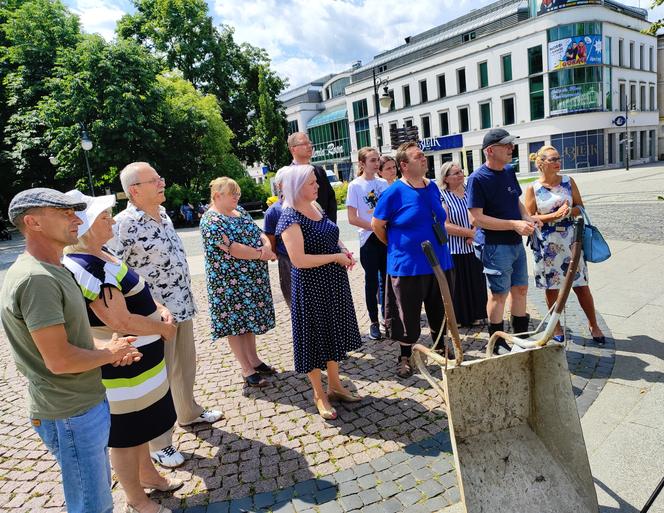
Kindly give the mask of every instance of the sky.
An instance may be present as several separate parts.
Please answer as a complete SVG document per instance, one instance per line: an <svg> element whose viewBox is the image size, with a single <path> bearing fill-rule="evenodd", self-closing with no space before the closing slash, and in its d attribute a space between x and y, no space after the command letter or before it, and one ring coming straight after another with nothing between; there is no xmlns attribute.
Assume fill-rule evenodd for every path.
<svg viewBox="0 0 664 513"><path fill-rule="evenodd" d="M288 79L290 89L330 73L336 73L348 69L356 59L367 64L376 54L400 45L406 36L417 34L489 4L493 0L419 0L415 1L393 0L207 0L210 14L216 23L230 25L235 29L235 38L238 43L246 42L265 49L272 60L272 66L282 78ZM87 33L99 33L108 40L113 39L116 23L123 14L134 11L129 0L64 0L65 4L80 17L83 28ZM649 8L650 0L621 0L623 4ZM649 20L664 18L664 6L649 11Z"/></svg>

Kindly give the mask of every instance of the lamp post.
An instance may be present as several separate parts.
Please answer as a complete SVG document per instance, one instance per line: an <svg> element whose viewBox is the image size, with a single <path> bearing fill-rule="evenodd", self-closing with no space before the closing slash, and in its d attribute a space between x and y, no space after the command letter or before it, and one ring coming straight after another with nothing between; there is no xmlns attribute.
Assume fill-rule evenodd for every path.
<svg viewBox="0 0 664 513"><path fill-rule="evenodd" d="M91 196L95 196L94 192L94 188L92 176L88 158L88 151L93 148L93 144L89 137L88 133L83 123L80 123L81 131L81 137L80 141L82 149L84 150L84 154L87 170L89 181Z"/></svg>
<svg viewBox="0 0 664 513"><path fill-rule="evenodd" d="M376 70L374 66L372 69L374 95L374 103L376 122L376 131L378 150L380 155L382 152L383 140L379 114L381 107L389 109L391 105L392 100L388 92L388 86L389 81L388 77L383 79L376 76ZM378 87L382 85L383 87L383 94L378 98ZM378 102L375 101L377 98Z"/></svg>

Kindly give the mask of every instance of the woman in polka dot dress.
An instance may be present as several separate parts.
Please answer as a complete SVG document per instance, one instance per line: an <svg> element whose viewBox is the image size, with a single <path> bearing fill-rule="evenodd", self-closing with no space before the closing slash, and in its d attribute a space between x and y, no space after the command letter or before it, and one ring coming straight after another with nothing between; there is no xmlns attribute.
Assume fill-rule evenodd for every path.
<svg viewBox="0 0 664 513"><path fill-rule="evenodd" d="M362 399L344 388L339 377L339 362L347 357L347 352L358 349L362 345L346 270L355 263L352 256L339 240L339 228L328 219L316 202L318 187L313 167L306 165L296 165L286 171L282 183L284 206L275 234L282 237L292 263L292 322L295 368L296 372L306 373L312 384L315 404L321 416L326 419L335 419L337 415L330 401L356 402ZM327 369L328 389L325 394L321 379L321 369Z"/></svg>

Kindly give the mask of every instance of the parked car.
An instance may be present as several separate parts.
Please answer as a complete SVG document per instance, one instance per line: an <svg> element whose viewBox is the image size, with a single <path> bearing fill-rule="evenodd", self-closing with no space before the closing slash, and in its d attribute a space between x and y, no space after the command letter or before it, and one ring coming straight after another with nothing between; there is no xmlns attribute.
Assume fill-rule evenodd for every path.
<svg viewBox="0 0 664 513"><path fill-rule="evenodd" d="M330 170L326 170L326 175L332 187L335 188L341 187L344 185L343 184L338 178L334 172Z"/></svg>

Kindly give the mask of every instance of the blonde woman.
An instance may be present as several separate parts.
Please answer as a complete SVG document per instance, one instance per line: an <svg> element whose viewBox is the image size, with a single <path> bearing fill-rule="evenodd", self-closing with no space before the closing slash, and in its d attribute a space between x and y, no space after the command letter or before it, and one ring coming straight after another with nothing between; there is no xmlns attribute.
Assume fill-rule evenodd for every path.
<svg viewBox="0 0 664 513"><path fill-rule="evenodd" d="M446 162L441 169L441 179L439 185L442 192L443 206L447 214L445 225L448 235L448 244L454 264L454 280L452 284L453 303L457 321L462 326L468 326L486 319L487 288L484 276L482 263L475 257L472 244L476 229L470 222L468 212L464 173L459 163L455 162Z"/></svg>
<svg viewBox="0 0 664 513"><path fill-rule="evenodd" d="M541 231L542 239L539 249L533 251L535 262L535 280L537 288L544 288L547 304L550 308L556 299L572 255L571 246L573 239L573 217L581 214L578 208L583 206L582 198L574 180L568 176L559 174L561 168L559 152L552 146L544 146L529 156L540 171L539 180L528 187L525 197L525 205L529 214L543 223ZM599 344L605 344L605 337L597 322L593 298L588 285L588 272L586 262L581 260L573 284L573 289L588 320L590 333L594 341ZM563 341L564 335L559 324L554 337L557 341Z"/></svg>
<svg viewBox="0 0 664 513"><path fill-rule="evenodd" d="M213 340L228 337L230 347L241 367L242 376L249 387L262 387L270 385L265 376L275 374L276 370L258 357L256 346L256 335L265 333L276 326L268 270L268 261L276 259L268 239L245 210L237 204L242 194L239 186L232 178L220 177L210 183L210 207L202 217L200 225L204 249L205 267Z"/></svg>
<svg viewBox="0 0 664 513"><path fill-rule="evenodd" d="M111 449L111 462L126 496L126 513L166 513L171 511L151 500L146 494L144 488L172 491L183 486L182 480L168 479L159 474L150 458L148 442L173 428L176 418L176 414L168 382L164 356L164 343L171 343L175 338L177 329L172 316L168 309L153 300L149 287L142 277L106 251L104 246L113 236L112 227L115 223L109 211L115 203L115 196L89 197L75 190L66 194L87 204L87 210L77 214L83 222L78 229L78 245L66 247L63 263L72 273L86 300L89 320L93 334L98 340L110 340L115 332L138 337L134 344L143 354L141 361L127 367L108 365L102 366L102 379L110 405L111 427L108 444Z"/></svg>
<svg viewBox="0 0 664 513"><path fill-rule="evenodd" d="M365 272L365 299L370 321L369 339L378 340L382 338L378 315L378 298L384 297L384 288L386 276L387 256L387 246L379 240L373 232L371 226L371 219L378 200L388 186L387 181L379 177L380 156L374 148L364 147L358 151L358 161L359 169L358 176L348 186L346 203L349 223L358 228L360 244L360 262Z"/></svg>
<svg viewBox="0 0 664 513"><path fill-rule="evenodd" d="M287 171L282 179L284 206L275 234L281 237L287 249L292 265L292 302L291 309L295 371L299 373L306 373L312 385L315 404L322 418L329 420L336 419L337 413L329 401L357 402L361 399L343 387L339 374L339 362L347 358L347 352L358 349L362 345L346 269L355 264L352 256L339 239L339 229L317 205L318 187L313 167L308 165L296 165ZM322 369L327 369L328 387L327 392L322 388Z"/></svg>

